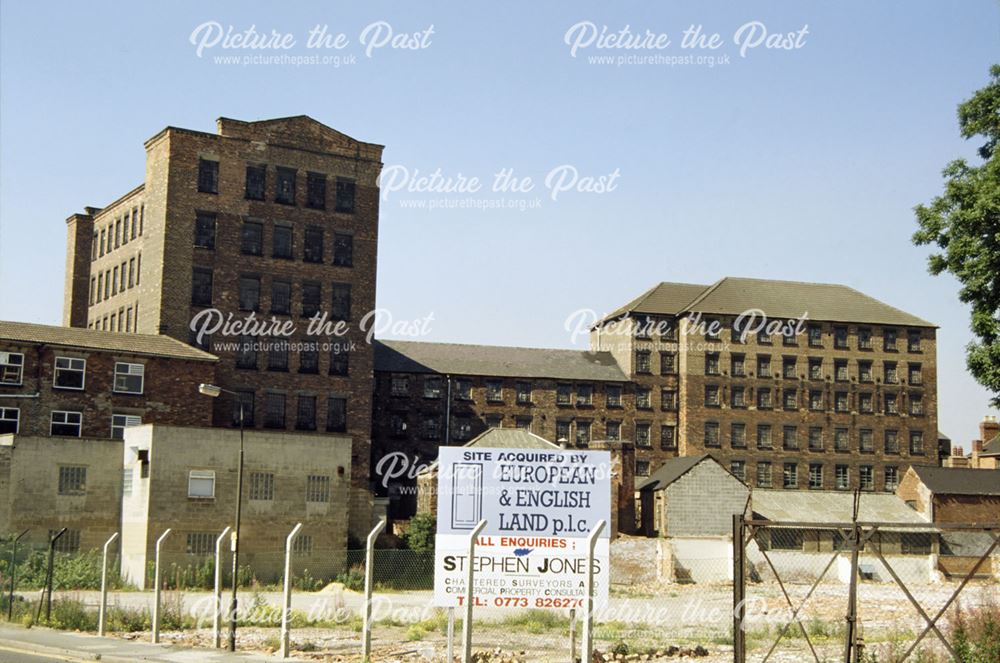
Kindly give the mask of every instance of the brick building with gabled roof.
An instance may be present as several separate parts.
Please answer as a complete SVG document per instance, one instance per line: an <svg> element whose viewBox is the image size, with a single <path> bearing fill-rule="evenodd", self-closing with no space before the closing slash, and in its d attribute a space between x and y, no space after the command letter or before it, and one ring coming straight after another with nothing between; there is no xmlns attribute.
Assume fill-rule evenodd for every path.
<svg viewBox="0 0 1000 663"><path fill-rule="evenodd" d="M194 397L192 384L214 381L217 359L214 355L166 336L145 334L130 334L5 321L0 321L0 432L31 436L52 436L122 439L124 426L145 423L202 426L211 424L211 401Z"/></svg>

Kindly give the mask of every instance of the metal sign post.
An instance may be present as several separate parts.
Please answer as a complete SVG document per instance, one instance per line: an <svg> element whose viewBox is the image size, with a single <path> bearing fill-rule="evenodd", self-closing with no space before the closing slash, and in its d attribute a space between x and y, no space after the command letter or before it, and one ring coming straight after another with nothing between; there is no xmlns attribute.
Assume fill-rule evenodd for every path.
<svg viewBox="0 0 1000 663"><path fill-rule="evenodd" d="M470 535L467 562L467 567L465 601L465 611L463 623L463 652L462 663L470 663L472 646L472 627L473 607L475 599L474 594L474 557L477 537L487 525L487 520L480 520Z"/></svg>
<svg viewBox="0 0 1000 663"><path fill-rule="evenodd" d="M594 602L594 575L595 548L598 539L606 524L603 519L597 522L587 538L588 551L586 581L586 611L583 624L583 651L582 662L589 663L593 660L593 624Z"/></svg>
<svg viewBox="0 0 1000 663"><path fill-rule="evenodd" d="M454 663L454 653L453 649L454 639L454 634L455 616L454 607L448 607L447 610L448 619L447 626L447 638L446 653L448 663Z"/></svg>

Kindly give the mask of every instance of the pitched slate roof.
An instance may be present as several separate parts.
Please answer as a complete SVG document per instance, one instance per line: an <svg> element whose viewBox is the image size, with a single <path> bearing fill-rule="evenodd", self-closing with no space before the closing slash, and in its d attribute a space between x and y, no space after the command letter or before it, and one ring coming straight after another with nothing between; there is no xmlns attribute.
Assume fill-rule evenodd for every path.
<svg viewBox="0 0 1000 663"><path fill-rule="evenodd" d="M842 322L855 322L924 327L934 327L933 324L895 308L845 285L727 277L715 284L687 306L687 310L723 314L738 314L750 308L760 309L770 318L788 318L799 317L806 313L811 320Z"/></svg>
<svg viewBox="0 0 1000 663"><path fill-rule="evenodd" d="M680 478L697 465L706 459L718 463L708 454L693 456L682 456L669 459L658 469L646 479L636 486L636 490L659 490L665 488ZM729 471L719 464L723 471Z"/></svg>
<svg viewBox="0 0 1000 663"><path fill-rule="evenodd" d="M771 319L797 318L807 314L810 320L834 322L851 322L933 328L934 324L900 310L844 285L733 277L725 277L711 286L677 283L661 283L604 318L602 322L616 318L627 313L644 313L671 315L699 312L708 314L737 315L751 309L759 309Z"/></svg>
<svg viewBox="0 0 1000 663"><path fill-rule="evenodd" d="M984 444L980 455L1000 455L1000 434Z"/></svg>
<svg viewBox="0 0 1000 663"><path fill-rule="evenodd" d="M669 282L663 282L656 285L622 307L608 315L605 319L614 319L626 313L645 313L675 315L684 310L685 306L696 298L710 286L703 285Z"/></svg>
<svg viewBox="0 0 1000 663"><path fill-rule="evenodd" d="M765 520L778 521L829 523L850 523L853 515L853 493L836 491L771 490L754 489L751 494L752 512ZM860 498L858 520L864 522L880 522L924 524L929 522L894 494L863 493Z"/></svg>
<svg viewBox="0 0 1000 663"><path fill-rule="evenodd" d="M463 446L468 447L504 448L560 449L558 445L528 431L514 428L489 428Z"/></svg>
<svg viewBox="0 0 1000 663"><path fill-rule="evenodd" d="M574 380L622 382L628 381L610 353L569 350L420 342L391 340L379 341L374 341L375 370L389 372L536 378L548 378Z"/></svg>
<svg viewBox="0 0 1000 663"><path fill-rule="evenodd" d="M0 341L10 341L22 343L36 343L55 346L141 355L169 357L191 360L216 361L218 357L167 336L113 332L79 328L6 321L0 321Z"/></svg>
<svg viewBox="0 0 1000 663"><path fill-rule="evenodd" d="M528 431L514 428L490 428L463 445L464 447L499 448L516 449L533 449L560 450L560 446ZM439 462L436 460L417 473L421 475L435 471Z"/></svg>
<svg viewBox="0 0 1000 663"><path fill-rule="evenodd" d="M1000 496L1000 470L993 470L962 468L952 468L921 466L913 465L912 469L917 475L921 482L932 492L938 494L967 495L995 495Z"/></svg>

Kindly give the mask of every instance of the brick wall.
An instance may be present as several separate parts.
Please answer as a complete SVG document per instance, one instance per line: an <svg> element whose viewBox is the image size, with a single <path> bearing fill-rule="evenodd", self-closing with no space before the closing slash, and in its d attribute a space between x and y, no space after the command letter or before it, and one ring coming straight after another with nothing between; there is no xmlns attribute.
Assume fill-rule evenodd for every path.
<svg viewBox="0 0 1000 663"><path fill-rule="evenodd" d="M873 467L873 490L885 490L885 466L895 467L900 477L909 464L937 465L937 411L935 330L920 327L920 352L907 351L907 328L898 328L897 351L882 347L882 327L874 325L819 323L822 333L819 346L811 346L806 333L799 336L794 345L785 345L781 336L761 344L754 334L741 344L731 331L732 318L718 317L722 331L719 339L707 339L696 331L682 336L679 345L665 338L635 339L632 352L650 352L650 373L630 373L636 386L651 389L652 409L648 414L655 434L662 425L676 425L679 455L692 455L709 452L727 467L734 460L745 462L747 483L756 483L757 463L771 462L772 485L782 486L782 469L785 462L797 464L797 488L807 488L810 462L823 465L822 489L834 489L836 465L849 467L851 489L859 485L861 465ZM772 449L757 449L757 428L761 423L771 425ZM677 374L664 374L660 367L660 352L676 352ZM796 426L798 448L782 448L784 426ZM809 449L809 430L815 426L823 431L823 450ZM923 434L923 453L911 454L908 443L911 430ZM718 424L719 446L705 446L706 423ZM842 326L848 330L848 348L834 348L834 328ZM848 447L842 451L834 451L834 434L839 427L848 432ZM745 425L745 447L732 446L733 423ZM885 362L896 362L897 383L888 385L883 382ZM872 331L872 350L859 349L858 334L861 327ZM678 392L679 412L665 410L664 391ZM770 388L772 407L766 410L757 407L757 391ZM885 439L887 429L897 431L898 452L886 452ZM770 357L771 377L757 375L757 357ZM718 387L719 406L706 405L706 386ZM652 469L675 452L660 451L654 440ZM732 376L733 355L744 356L744 376ZM718 357L718 374L706 375L706 357L710 353ZM860 362L872 362L871 382L860 381ZM795 359L794 377L783 378L783 362L786 357ZM835 361L847 361L847 380L836 380ZM809 359L822 360L819 379L809 377ZM887 393L896 396L898 414L885 414ZM785 389L795 389L795 402L788 411L782 406ZM915 396L922 398L923 414L910 415L910 400ZM871 430L872 450L860 449L860 434ZM823 409L813 410L809 404L813 390L821 395ZM909 383L909 364L919 365L919 382ZM738 388L743 388L745 406L734 406L733 393ZM861 394L870 395L872 412L867 414L861 406ZM838 394L845 395L846 411L836 411ZM602 348L608 349L610 341L600 340Z"/></svg>
<svg viewBox="0 0 1000 663"><path fill-rule="evenodd" d="M211 423L211 399L197 396L196 387L199 382L213 382L215 362L130 354L126 352L100 351L1 341L0 351L24 354L22 385L0 386L0 393L25 395L21 398L4 398L3 407L20 409L19 434L24 436L49 435L51 414L55 410L82 412L82 437L111 438L112 414L140 416L143 422L195 426ZM53 381L56 357L86 359L84 390L56 388ZM116 362L136 363L144 365L143 393L138 395L113 392L115 366Z"/></svg>
<svg viewBox="0 0 1000 663"><path fill-rule="evenodd" d="M316 429L325 430L329 397L347 399L347 432L354 440L352 509L355 535L366 534L371 522L371 495L367 489L372 405L373 355L360 324L366 313L374 309L379 207L377 180L380 171L382 146L357 141L304 116L261 122L220 119L216 134L168 127L145 142L147 154L144 185L95 214L96 227L113 226L121 215L136 207L142 216L142 236L90 264L95 274L142 252L141 282L90 307L90 320L103 324L106 317L131 312L139 332L169 335L185 343L191 342L190 319L204 309L192 305L193 269L212 269L213 281L211 307L241 320L249 314L240 310L239 285L241 275L260 279L260 305L255 317L295 323L286 370L268 370L263 351L255 369L236 368L237 350L224 345L240 338L215 334L210 349L220 357L215 381L224 389L253 392L258 415L251 426L261 428L263 404L269 392L285 396L285 430L295 430L298 401L316 398ZM322 284L320 310L329 312L333 282L351 284L350 332L341 337L306 337L307 318L302 315L302 285L308 281ZM241 229L247 218L263 225L263 255L246 255L241 248ZM216 215L214 248L195 247L195 219L200 212ZM325 210L307 206L307 173L327 175ZM277 203L277 167L296 170L295 204ZM266 166L264 200L250 200L246 191L246 169L249 164ZM303 249L306 228L323 229L323 262L306 262ZM321 341L318 373L300 371L299 344L306 341ZM354 212L334 210L338 177L356 182ZM277 280L290 282L291 316L272 310L271 287ZM333 265L334 233L353 237L353 265ZM199 160L218 163L218 192L199 192ZM274 233L277 226L292 228L292 259L273 257ZM213 426L232 426L235 404L227 395L214 402ZM349 348L349 375L330 375L332 347Z"/></svg>
<svg viewBox="0 0 1000 663"><path fill-rule="evenodd" d="M91 249L92 245L93 218L86 214L73 214L67 220L67 242L64 290L63 326L83 327L87 325L87 314L89 287Z"/></svg>
<svg viewBox="0 0 1000 663"><path fill-rule="evenodd" d="M934 521L941 523L994 523L1000 520L1000 496L972 495L943 495L935 494L933 499L934 505ZM1000 472L997 472L997 481L1000 486Z"/></svg>
<svg viewBox="0 0 1000 663"><path fill-rule="evenodd" d="M557 443L557 422L569 422L569 447L575 447L576 423L582 421L591 423L591 441L603 440L607 437L609 421L620 423L620 438L634 440L634 393L629 384L546 379L472 376L451 376L451 397L449 405L447 378L435 373L381 373L377 375L372 429L373 449L373 478L381 495L387 494L387 488L378 474L379 460L391 453L402 453L424 465L436 459L438 446L463 444L485 431L492 420L500 427L513 428L524 422L530 432ZM407 517L416 510L413 489L416 477L402 477L391 484L402 486L404 494L393 492L393 515ZM622 407L607 407L607 388L612 385L622 387ZM441 396L432 398L424 397L424 385L427 378L440 380ZM572 385L571 404L557 404L557 387L560 383ZM591 404L578 405L575 400L579 384L593 388ZM409 389L407 395L392 395L392 376L408 379ZM531 399L529 403L518 403L516 396L518 383L531 384ZM502 400L490 400L487 396L487 382L500 381L502 388ZM423 422L428 416L439 418L441 424L438 436L428 435ZM471 387L468 399L458 398L457 381L469 380ZM394 418L407 424L404 431L393 431ZM459 434L462 422L469 425L468 434ZM628 471L633 472L635 460L630 460ZM450 411L450 424L445 424Z"/></svg>

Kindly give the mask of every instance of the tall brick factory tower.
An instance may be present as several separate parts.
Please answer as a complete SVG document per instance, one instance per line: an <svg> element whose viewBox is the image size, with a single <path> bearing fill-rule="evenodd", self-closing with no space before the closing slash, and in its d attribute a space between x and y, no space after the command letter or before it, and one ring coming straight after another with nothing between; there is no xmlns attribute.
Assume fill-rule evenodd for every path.
<svg viewBox="0 0 1000 663"><path fill-rule="evenodd" d="M350 434L353 440L350 530L356 535L369 529L372 494L368 491L373 380L373 353L357 323L374 308L379 210L378 182L383 146L358 141L305 116L251 122L219 118L216 134L167 127L145 142L146 166L144 182L104 208L89 207L67 219L67 260L63 325L131 333L163 334L203 348L220 357L216 382L241 396L223 394L214 404L213 424L238 427L241 398L246 427ZM199 339L190 325L194 319L245 318L252 313L258 318L293 322L297 331L290 337L232 336L219 333ZM350 330L343 336L306 335L307 327L315 315L332 324L342 320ZM191 383L191 399L202 398Z"/></svg>

